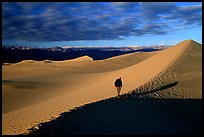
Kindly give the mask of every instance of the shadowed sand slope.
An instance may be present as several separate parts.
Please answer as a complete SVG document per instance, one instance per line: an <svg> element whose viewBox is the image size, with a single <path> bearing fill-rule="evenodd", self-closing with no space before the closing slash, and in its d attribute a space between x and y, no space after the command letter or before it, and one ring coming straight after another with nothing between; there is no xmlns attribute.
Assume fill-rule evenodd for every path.
<svg viewBox="0 0 204 137"><path fill-rule="evenodd" d="M185 54L191 51L189 47L196 44L193 41L187 40L167 49L163 50L139 59L141 61L135 61L133 56L137 54L131 54L130 57L124 56L127 60L122 61L116 57L111 59L104 60L96 62L92 61L84 62L84 61L69 63L63 63L63 65L57 65L53 63L37 65L19 66L15 68L7 68L14 65L8 65L3 67L3 85L3 91L9 88L13 88L15 87L4 87L7 84L11 81L9 86L13 83L14 86L18 81L35 82L39 82L43 85L47 84L47 86L38 88L36 89L41 89L44 97L36 102L34 97L32 102L27 106L20 107L19 109L3 114L2 119L2 126L3 134L19 134L24 132L28 129L42 122L50 121L52 119L59 116L59 114L75 107L107 98L114 97L116 93L113 83L116 78L122 77L124 85L121 93L125 93L141 87L155 78L161 75L172 66L182 61L184 57L182 56L195 56L192 54ZM178 82L172 85L178 86L185 85L185 79L183 84L179 84L182 83L180 79L176 79ZM13 76L9 72L19 72L24 75L17 74ZM124 63L123 65L113 65L120 61ZM108 63L113 64L112 69L107 67ZM193 95L192 98L198 98L199 94L195 93L198 95ZM35 95L35 88L26 91L33 91ZM153 87L161 87L156 85L150 85ZM174 97L172 93L170 93L170 98ZM147 92L145 89L139 92ZM171 83L176 82L173 79ZM198 52L200 52L198 48L196 48ZM30 73L34 71L36 73ZM198 82L199 80L199 74L198 76ZM177 65L173 67L176 68ZM164 88L161 88L162 91ZM169 82L170 86L172 86ZM132 63L125 63L130 62Z"/></svg>
<svg viewBox="0 0 204 137"><path fill-rule="evenodd" d="M97 135L95 134L104 135L112 135L110 134L119 135L125 134L129 135L133 134L142 135L183 135L202 135L202 100L196 99L165 99L145 98L141 98L135 93L131 94L123 95L119 98L114 98L106 100L100 101L96 103L89 104L71 111L62 113L60 117L49 122L39 124L39 125L30 129L30 135L78 135L84 134Z"/></svg>

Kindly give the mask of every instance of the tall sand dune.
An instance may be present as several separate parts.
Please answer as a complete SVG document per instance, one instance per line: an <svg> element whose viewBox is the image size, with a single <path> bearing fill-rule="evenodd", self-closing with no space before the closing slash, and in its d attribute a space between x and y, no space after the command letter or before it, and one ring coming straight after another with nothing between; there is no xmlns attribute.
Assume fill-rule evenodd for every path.
<svg viewBox="0 0 204 137"><path fill-rule="evenodd" d="M60 64L54 63L42 64L39 63L34 65L31 63L28 65L9 65L3 66L3 107L2 126L3 134L19 134L25 132L30 128L37 125L38 123L48 121L53 118L58 117L60 113L81 105L116 96L116 90L113 84L116 78L122 77L123 85L122 93L126 93L135 89L139 89L145 87L145 85L168 70L174 74L177 73L179 77L183 78L183 75L186 75L182 82L178 82L180 86L185 85L185 81L194 80L196 79L199 84L196 86L200 86L200 64L199 60L196 65L198 64L198 69L194 77L190 72L194 72L194 67L187 73L183 72L184 71L188 70L188 66L182 70L176 66L182 66L183 60L186 60L185 57L190 58L200 58L200 50L197 44L191 40L186 40L173 47L160 51L149 53L137 53L115 57L109 59L97 61L79 61L65 62ZM185 92L182 93L183 96L179 95L174 96L169 90L170 97L183 97ZM197 94L190 96L194 98L200 97L200 93L195 93ZM192 95L192 91L188 91L188 96ZM16 100L21 105L14 105ZM16 94L11 91L15 89ZM8 104L8 100L13 103ZM183 74L179 75L181 70ZM172 68L176 71L172 72ZM166 73L167 76L171 75ZM169 96L163 96L167 98ZM12 102L11 99L15 100Z"/></svg>
<svg viewBox="0 0 204 137"><path fill-rule="evenodd" d="M149 96L159 98L172 98L193 99L202 99L202 46L198 43L195 42L191 40L187 40L189 41L185 41L182 43L188 45L182 55L170 66L169 66L165 72L161 73L153 79L142 86L137 88L134 92L146 91L142 93L144 93L144 94L163 86L174 85L170 88L166 89L160 89L160 92L152 94L148 94L147 96Z"/></svg>

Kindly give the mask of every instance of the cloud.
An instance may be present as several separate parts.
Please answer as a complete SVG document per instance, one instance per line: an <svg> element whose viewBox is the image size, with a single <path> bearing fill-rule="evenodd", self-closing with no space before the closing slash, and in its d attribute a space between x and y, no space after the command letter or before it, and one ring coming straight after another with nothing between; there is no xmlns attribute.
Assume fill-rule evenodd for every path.
<svg viewBox="0 0 204 137"><path fill-rule="evenodd" d="M117 10L133 11L137 10L139 7L139 3L135 2L111 2L111 5Z"/></svg>
<svg viewBox="0 0 204 137"><path fill-rule="evenodd" d="M147 35L157 35L166 34L172 30L173 29L165 24L149 24L151 25L147 25L142 28L143 33Z"/></svg>
<svg viewBox="0 0 204 137"><path fill-rule="evenodd" d="M119 40L129 36L164 35L172 31L188 27L192 25L202 25L202 5L178 6L174 3L169 2L161 3L141 2L143 3L133 2L84 2L61 2L57 3L53 2L39 3L35 2L31 3L19 2L3 2L2 9L2 38L5 39L28 40L33 41L66 41L89 40ZM185 25L179 28L178 28L179 25Z"/></svg>
<svg viewBox="0 0 204 137"><path fill-rule="evenodd" d="M171 14L176 7L176 4L171 2L140 2L140 7L142 14L143 17L147 19L153 21L151 20L156 20L161 16L159 15L167 14Z"/></svg>
<svg viewBox="0 0 204 137"><path fill-rule="evenodd" d="M177 7L175 11L174 10L174 14L169 15L168 19L173 19L175 18L180 21L183 22L184 25L189 25L198 24L202 23L202 5L193 5L191 6L185 6Z"/></svg>

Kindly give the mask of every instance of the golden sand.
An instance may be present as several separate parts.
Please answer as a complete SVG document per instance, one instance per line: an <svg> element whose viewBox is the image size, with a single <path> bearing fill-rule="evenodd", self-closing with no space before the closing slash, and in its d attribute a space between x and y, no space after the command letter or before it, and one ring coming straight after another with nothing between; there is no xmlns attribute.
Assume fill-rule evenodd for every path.
<svg viewBox="0 0 204 137"><path fill-rule="evenodd" d="M178 83L175 88L161 93L159 95L151 94L155 97L172 98L202 98L202 88L201 81L202 77L201 62L202 54L200 45L191 40L187 40L161 51L146 53L133 53L119 56L103 60L93 61L90 57L86 56L70 61L33 61L31 60L9 65L2 66L3 105L2 126L3 135L12 134L18 134L26 132L30 128L42 122L48 121L55 117L58 117L60 113L67 111L75 107L100 100L116 96L116 91L113 85L115 78L122 77L123 83L122 93L126 93L139 88L159 87L162 84L166 84L177 81Z"/></svg>

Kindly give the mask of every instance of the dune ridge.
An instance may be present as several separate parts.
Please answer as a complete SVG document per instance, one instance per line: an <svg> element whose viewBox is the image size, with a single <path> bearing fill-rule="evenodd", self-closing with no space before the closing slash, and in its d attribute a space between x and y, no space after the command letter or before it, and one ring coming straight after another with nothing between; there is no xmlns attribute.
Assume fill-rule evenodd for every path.
<svg viewBox="0 0 204 137"><path fill-rule="evenodd" d="M72 61L93 61L93 58L90 57L86 55L87 56L83 56L73 59L62 61L51 61L54 63L64 63Z"/></svg>
<svg viewBox="0 0 204 137"><path fill-rule="evenodd" d="M19 134L25 132L29 128L35 126L40 122L44 121L48 121L51 119L59 116L59 114L72 108L78 106L104 99L112 97L116 95L113 85L114 79L120 76L124 82L124 86L121 93L126 93L135 89L138 87L142 86L153 79L158 75L164 72L178 60L185 52L188 48L191 43L192 45L192 40L187 40L180 43L173 47L160 51L156 54L155 54L148 58L134 65L124 68L117 70L110 71L99 74L91 78L94 81L99 81L97 82L89 83L89 84L74 91L43 102L14 111L3 115L3 120L2 124L3 128L3 134ZM67 90L67 86L57 89L63 91Z"/></svg>
<svg viewBox="0 0 204 137"><path fill-rule="evenodd" d="M144 91L146 92L141 92L144 94L156 89L165 85L176 84L171 88L165 89L160 89L160 91L161 92L145 95L149 97L160 98L170 98L191 99L202 99L202 46L198 43L194 41L190 40L188 40L188 45L185 49L184 53L180 56L180 58L173 63L163 72L162 72L155 77L151 80L142 86L139 87L132 92L134 92L141 93L139 92ZM192 64L193 61L193 66Z"/></svg>
<svg viewBox="0 0 204 137"><path fill-rule="evenodd" d="M39 61L31 60L23 60L23 61L16 63L9 63L12 65L19 65L24 64L35 63Z"/></svg>
<svg viewBox="0 0 204 137"><path fill-rule="evenodd" d="M24 60L17 63L3 63L6 65L20 65L24 64L37 63L63 63L73 61L91 61L94 59L88 56L82 56L74 59L71 59L63 61L59 61L47 60L40 61L32 60Z"/></svg>

